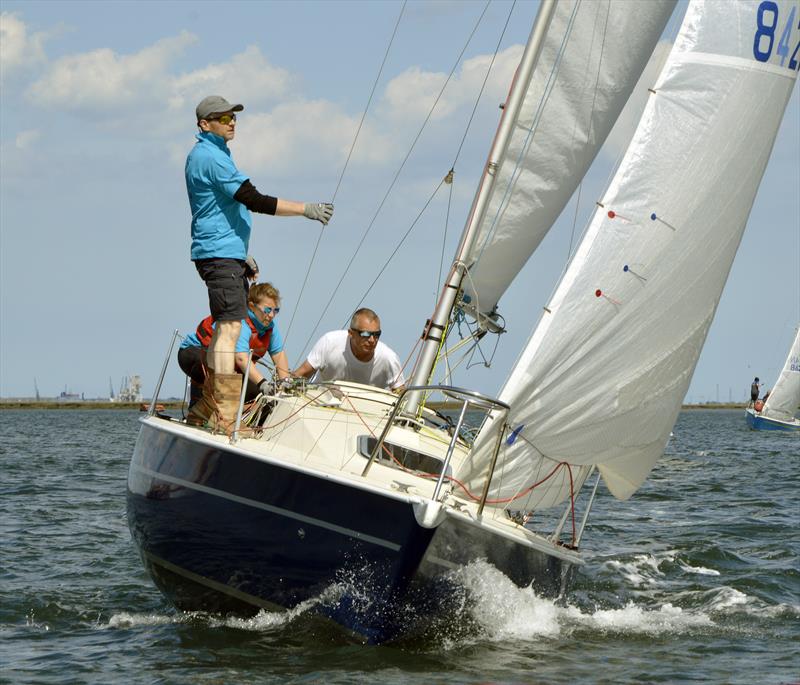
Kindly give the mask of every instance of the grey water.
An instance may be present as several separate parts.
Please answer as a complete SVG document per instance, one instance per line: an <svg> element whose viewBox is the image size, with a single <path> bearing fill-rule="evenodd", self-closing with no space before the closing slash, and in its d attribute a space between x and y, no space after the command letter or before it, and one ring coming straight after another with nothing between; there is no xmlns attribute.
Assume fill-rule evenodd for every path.
<svg viewBox="0 0 800 685"><path fill-rule="evenodd" d="M529 588L518 588L488 564L477 563L457 573L468 602L450 624L433 623L425 639L378 647L364 645L309 611L262 612L251 619L177 612L162 597L146 575L129 536L125 512L125 485L129 460L138 428L138 412L94 410L0 411L0 683L400 683L800 683L800 435L750 432L741 410L682 411L665 454L642 489L627 502L616 501L601 487L582 544L586 559L564 604L539 597Z"/></svg>

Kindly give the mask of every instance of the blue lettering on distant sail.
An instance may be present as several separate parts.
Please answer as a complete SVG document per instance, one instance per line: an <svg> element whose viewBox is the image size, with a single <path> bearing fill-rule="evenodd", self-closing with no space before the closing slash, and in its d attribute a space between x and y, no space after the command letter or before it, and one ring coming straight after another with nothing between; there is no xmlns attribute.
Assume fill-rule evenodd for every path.
<svg viewBox="0 0 800 685"><path fill-rule="evenodd" d="M798 70L798 52L800 52L800 36L791 54L792 36L797 13L797 7L793 6L785 23L776 47L776 32L779 26L779 8L774 0L765 0L759 4L756 17L757 28L754 35L753 50L754 57L761 62L768 62L772 58L774 49L774 53L779 59L780 66L787 66L792 70ZM797 27L800 31L800 22Z"/></svg>

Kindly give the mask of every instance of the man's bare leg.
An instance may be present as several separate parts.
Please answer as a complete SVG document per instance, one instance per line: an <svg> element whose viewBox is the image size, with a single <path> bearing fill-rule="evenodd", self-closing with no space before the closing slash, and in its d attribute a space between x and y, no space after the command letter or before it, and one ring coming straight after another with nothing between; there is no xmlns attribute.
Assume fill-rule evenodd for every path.
<svg viewBox="0 0 800 685"><path fill-rule="evenodd" d="M234 356L236 343L241 330L241 321L220 321L216 322L215 330L207 351L207 362L209 366L216 374L233 374L235 370Z"/></svg>

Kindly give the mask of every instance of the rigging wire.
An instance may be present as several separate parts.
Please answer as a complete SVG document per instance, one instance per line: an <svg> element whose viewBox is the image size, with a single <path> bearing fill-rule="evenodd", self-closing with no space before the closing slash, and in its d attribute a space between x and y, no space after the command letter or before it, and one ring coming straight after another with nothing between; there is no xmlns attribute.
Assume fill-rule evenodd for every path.
<svg viewBox="0 0 800 685"><path fill-rule="evenodd" d="M532 143L533 138L537 130L546 104L553 90L565 51L567 43L572 33L580 3L576 3L569 18L568 25L545 85L534 116L521 147L513 168L508 175L508 181L503 195L497 204L497 208L473 264L479 263L489 240L495 232L498 222L507 209L511 190L515 186L521 172L521 165L522 159Z"/></svg>
<svg viewBox="0 0 800 685"><path fill-rule="evenodd" d="M490 62L474 105L457 151L450 169L454 169L461 152L473 120L478 106L501 45L502 41L507 29L514 9L516 5L516 0L512 4L502 31L498 40Z"/></svg>
<svg viewBox="0 0 800 685"><path fill-rule="evenodd" d="M443 184L450 185L445 222L437 285L441 283L447 232L452 203L453 183L454 171L462 150L497 56L516 4L515 0L510 9L485 74L463 133L449 172L430 196L423 207L367 289L354 309L358 309L390 263ZM442 349L440 345L438 357ZM471 38L477 28L477 23ZM479 23L483 15L478 19Z"/></svg>
<svg viewBox="0 0 800 685"><path fill-rule="evenodd" d="M441 251L438 274L435 282L433 306L435 310L439 295L439 288L442 281L442 275L448 229L452 202L453 190L453 180L454 170L452 167L448 175L449 179L448 185L450 186L448 196Z"/></svg>
<svg viewBox="0 0 800 685"><path fill-rule="evenodd" d="M337 292L348 272L391 192L429 121L454 73L484 16L492 0L487 1L471 32L452 67L445 81L414 139L408 151L402 161L379 205L361 237L336 286L332 289L332 293L316 322L302 349L301 356L304 355L320 324L328 310Z"/></svg>
<svg viewBox="0 0 800 685"><path fill-rule="evenodd" d="M335 203L341 184L358 140L365 119L384 68L408 0L404 0L381 64L374 82L366 105L363 112L352 143L332 197L331 204ZM320 227L317 239L296 303L295 307L284 337L284 341L288 340L295 316L300 307L300 303L307 284L324 231L324 227Z"/></svg>
<svg viewBox="0 0 800 685"><path fill-rule="evenodd" d="M331 202L335 201L337 195L349 163L372 100L387 60L392 45L394 40L408 0L404 0L382 62L369 96L367 104L363 113L356 132L354 140L349 152L335 189Z"/></svg>
<svg viewBox="0 0 800 685"><path fill-rule="evenodd" d="M447 233L449 222L453 188L452 183L456 165L464 145L479 104L483 94L502 42L506 32L517 1L513 1L501 33L499 37L489 65L487 69L460 142L452 163L450 171L450 192L447 209L438 277L436 282L437 286L437 291L442 282L441 276L442 274ZM438 298L438 294L434 302L434 308Z"/></svg>
<svg viewBox="0 0 800 685"><path fill-rule="evenodd" d="M355 307L355 311L359 308L366 298L372 288L386 269L422 216L430 204L445 182L444 177L439 183L407 230L398 243L362 296Z"/></svg>

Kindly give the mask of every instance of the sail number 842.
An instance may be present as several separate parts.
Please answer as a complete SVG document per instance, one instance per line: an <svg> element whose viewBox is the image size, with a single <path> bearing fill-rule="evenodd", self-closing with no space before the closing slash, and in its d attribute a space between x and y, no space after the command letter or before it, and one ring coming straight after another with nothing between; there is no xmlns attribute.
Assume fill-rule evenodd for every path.
<svg viewBox="0 0 800 685"><path fill-rule="evenodd" d="M800 37L790 55L790 40L792 31L795 25L797 5L793 5L776 45L776 37L780 19L778 5L773 0L764 0L758 7L756 20L757 28L754 36L753 53L756 59L761 62L768 62L775 52L780 61L780 65L784 66L788 58L788 69L797 70L800 59ZM796 27L800 30L800 22Z"/></svg>

